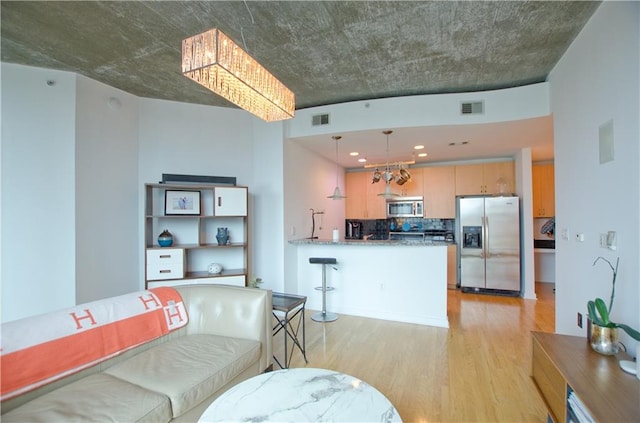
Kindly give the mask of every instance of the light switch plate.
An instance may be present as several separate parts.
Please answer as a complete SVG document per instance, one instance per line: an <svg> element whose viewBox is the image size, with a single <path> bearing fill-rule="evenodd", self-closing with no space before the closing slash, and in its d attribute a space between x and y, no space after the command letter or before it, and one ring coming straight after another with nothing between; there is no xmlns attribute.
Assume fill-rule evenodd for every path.
<svg viewBox="0 0 640 423"><path fill-rule="evenodd" d="M606 244L608 248L612 250L616 250L617 248L617 235L616 231L608 231L606 239Z"/></svg>

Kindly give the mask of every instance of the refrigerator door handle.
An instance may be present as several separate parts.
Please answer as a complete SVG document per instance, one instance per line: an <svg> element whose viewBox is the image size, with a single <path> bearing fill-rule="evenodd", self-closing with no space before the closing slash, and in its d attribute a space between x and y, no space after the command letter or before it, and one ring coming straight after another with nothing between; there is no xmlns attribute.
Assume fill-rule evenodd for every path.
<svg viewBox="0 0 640 423"><path fill-rule="evenodd" d="M490 244L489 246L490 233L489 220L488 216L484 216L483 219L483 230L485 239L484 240L484 247L485 257L488 258L490 257Z"/></svg>

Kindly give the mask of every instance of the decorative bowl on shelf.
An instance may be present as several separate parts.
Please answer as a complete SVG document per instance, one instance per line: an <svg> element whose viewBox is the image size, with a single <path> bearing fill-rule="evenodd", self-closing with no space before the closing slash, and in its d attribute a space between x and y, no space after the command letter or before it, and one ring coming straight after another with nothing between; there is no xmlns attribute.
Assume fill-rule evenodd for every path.
<svg viewBox="0 0 640 423"><path fill-rule="evenodd" d="M223 268L221 264L217 263L211 263L208 267L208 273L211 274L219 274L222 272Z"/></svg>

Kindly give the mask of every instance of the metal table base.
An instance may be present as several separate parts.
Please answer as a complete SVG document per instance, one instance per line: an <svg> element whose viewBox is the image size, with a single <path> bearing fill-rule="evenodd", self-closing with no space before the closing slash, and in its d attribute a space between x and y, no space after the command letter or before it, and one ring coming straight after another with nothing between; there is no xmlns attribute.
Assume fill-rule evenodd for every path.
<svg viewBox="0 0 640 423"><path fill-rule="evenodd" d="M273 292L272 295L272 314L276 319L276 323L273 327L273 337L284 329L284 367L274 354L273 359L282 368L289 368L295 347L299 349L303 356L306 364L308 361L306 355L305 322L305 307L307 296L302 296ZM302 327L302 343L300 343L298 335ZM293 342L289 352L288 342L288 338Z"/></svg>

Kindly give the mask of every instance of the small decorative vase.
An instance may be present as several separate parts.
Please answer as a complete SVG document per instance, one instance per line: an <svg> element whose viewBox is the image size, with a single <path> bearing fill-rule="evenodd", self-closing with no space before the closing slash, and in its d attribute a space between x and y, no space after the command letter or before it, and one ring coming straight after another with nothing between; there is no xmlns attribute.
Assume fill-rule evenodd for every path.
<svg viewBox="0 0 640 423"><path fill-rule="evenodd" d="M220 245L226 245L228 241L229 237L228 228L224 228L220 227L218 228L217 229L217 233L216 238L219 246Z"/></svg>
<svg viewBox="0 0 640 423"><path fill-rule="evenodd" d="M172 245L173 243L173 237L171 233L167 230L165 229L158 237L158 244L162 247L167 247Z"/></svg>
<svg viewBox="0 0 640 423"><path fill-rule="evenodd" d="M590 344L593 350L604 355L613 355L617 354L619 349L618 338L618 328L602 327L590 321Z"/></svg>

